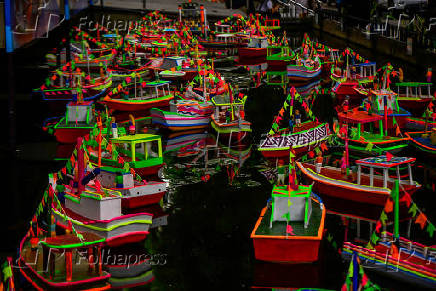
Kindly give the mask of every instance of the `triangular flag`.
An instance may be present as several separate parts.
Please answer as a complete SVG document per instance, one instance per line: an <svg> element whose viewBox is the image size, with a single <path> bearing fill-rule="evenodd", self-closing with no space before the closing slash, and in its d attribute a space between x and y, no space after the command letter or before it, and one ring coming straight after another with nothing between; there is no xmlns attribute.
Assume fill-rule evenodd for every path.
<svg viewBox="0 0 436 291"><path fill-rule="evenodd" d="M369 142L368 143L365 149L365 150L371 152L373 147L373 143Z"/></svg>
<svg viewBox="0 0 436 291"><path fill-rule="evenodd" d="M429 225L428 223L426 230L429 234L431 238L433 237L435 229L435 226L431 223L429 221Z"/></svg>
<svg viewBox="0 0 436 291"><path fill-rule="evenodd" d="M386 225L387 216L385 212L383 210L380 216L380 220L383 225Z"/></svg>
<svg viewBox="0 0 436 291"><path fill-rule="evenodd" d="M408 213L412 213L412 216L415 217L416 215L416 213L418 209L415 203L413 203L408 212Z"/></svg>
<svg viewBox="0 0 436 291"><path fill-rule="evenodd" d="M387 213L389 213L393 211L393 202L391 198L388 198L385 205L384 210Z"/></svg>
<svg viewBox="0 0 436 291"><path fill-rule="evenodd" d="M421 229L423 229L425 225L426 221L427 223L427 218L425 214L421 212L418 216L415 221L415 223L420 225Z"/></svg>
<svg viewBox="0 0 436 291"><path fill-rule="evenodd" d="M386 152L386 159L387 161L391 161L394 156L392 154L388 152Z"/></svg>

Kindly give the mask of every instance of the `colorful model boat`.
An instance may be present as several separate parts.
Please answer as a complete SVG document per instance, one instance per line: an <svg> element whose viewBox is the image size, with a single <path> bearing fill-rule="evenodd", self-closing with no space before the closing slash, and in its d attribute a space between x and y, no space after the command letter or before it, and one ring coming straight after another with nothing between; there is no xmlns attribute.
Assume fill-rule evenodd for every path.
<svg viewBox="0 0 436 291"><path fill-rule="evenodd" d="M293 87L285 100L283 105L275 119L265 139L262 139L260 143L259 149L266 158L287 158L291 149L297 156L310 150L311 147L314 148L330 136L330 131L328 123L323 123L313 120L306 121L301 123L301 115L296 111L299 116L294 119L298 120L298 124L293 125L291 130L287 122L286 126L282 126L285 117L285 113L289 111L289 120L294 120L293 112L294 102L296 98L302 100L300 95L297 93L295 88Z"/></svg>
<svg viewBox="0 0 436 291"><path fill-rule="evenodd" d="M101 257L101 248L104 243L105 239L93 233L85 232L80 234L80 238L74 234L67 234L41 238L31 238L26 236L20 243L20 256L18 262L18 266L19 270L25 279L37 290L107 290L111 287L108 281L110 274L102 270Z"/></svg>
<svg viewBox="0 0 436 291"><path fill-rule="evenodd" d="M395 180L395 185L392 191L392 200L389 202L393 204L394 218L394 234L383 230L380 237L375 233L380 231L378 230L372 233L371 240L366 247L361 246L351 242L344 242L342 253L343 258L349 259L354 254L358 255L363 266L373 271L388 277L415 285L414 287L427 288L433 289L436 288L436 248L429 246L404 238L399 235L399 183ZM386 206L384 212L386 217ZM384 221L380 224L386 225Z"/></svg>
<svg viewBox="0 0 436 291"><path fill-rule="evenodd" d="M201 96L194 92L190 86L184 96L194 98L192 99L180 99L178 98L170 101L170 111L166 111L155 108L151 109L150 112L152 119L152 123L164 128L174 131L190 130L201 129L209 127L210 122L213 111L213 106L211 102L207 101L207 92L205 95Z"/></svg>
<svg viewBox="0 0 436 291"><path fill-rule="evenodd" d="M83 136L89 133L89 131L96 127L96 123L94 115L93 104L91 101L87 101L83 102L77 101L79 102L71 102L67 104L65 116L60 119L57 123L51 124L47 124L43 127L53 133L59 143L75 143L78 137Z"/></svg>
<svg viewBox="0 0 436 291"><path fill-rule="evenodd" d="M338 117L340 123L339 127L342 128L343 123L347 124L342 132L337 132L338 139L342 144L346 144L349 149L360 154L371 155L379 155L387 151L393 153L397 153L404 149L408 144L408 138L400 136L392 136L387 134L387 130L383 130L384 126L387 122L387 117L381 115L369 113L354 107L354 110L338 113ZM349 129L350 124L357 125L356 127ZM375 132L375 128L379 128L379 133ZM352 132L349 135L348 131Z"/></svg>
<svg viewBox="0 0 436 291"><path fill-rule="evenodd" d="M249 41L247 47L240 47L238 50L239 58L242 59L265 59L267 55L267 48L269 44L268 41L267 37L255 36L251 36L250 38L249 36Z"/></svg>
<svg viewBox="0 0 436 291"><path fill-rule="evenodd" d="M429 105L434 99L431 93L431 87L432 83L408 82L404 82L400 83L396 83L393 88L398 95L398 103L400 107L405 109L411 113L415 117L421 117Z"/></svg>
<svg viewBox="0 0 436 291"><path fill-rule="evenodd" d="M169 81L158 81L138 83L137 84L133 83L130 79L126 79L126 85L114 89L105 96L102 102L107 105L110 109L120 111L127 111L131 112L136 111L144 111L154 107L165 107L169 106L169 101L173 99L174 97L169 88Z"/></svg>
<svg viewBox="0 0 436 291"><path fill-rule="evenodd" d="M296 59L295 64L287 65L287 73L288 79L292 82L308 82L313 79L319 76L321 72L321 66L320 61L318 57L316 57L315 60L307 59L304 60Z"/></svg>
<svg viewBox="0 0 436 291"><path fill-rule="evenodd" d="M53 206L52 210L58 225L68 230L73 225L76 230L80 232L91 232L105 238L105 243L110 246L115 246L127 243L140 241L145 239L149 232L149 228L152 222L152 214L147 213L123 214L122 209L122 196L120 192L102 188L100 183L95 182L96 172L85 173L84 164L85 155L80 140L77 147L77 170L73 181L72 179L69 185L64 185L63 189L59 189L57 194L63 205L58 204Z"/></svg>
<svg viewBox="0 0 436 291"><path fill-rule="evenodd" d="M432 158L436 157L436 128L432 128L432 130L427 132L426 131L416 132L406 132L405 135L410 139L410 143L417 149L422 152L429 157L433 157Z"/></svg>
<svg viewBox="0 0 436 291"><path fill-rule="evenodd" d="M214 112L211 116L212 122L211 121L212 126L216 132L226 135L230 135L233 133L239 133L241 134L251 132L251 123L245 120L245 115L244 108L245 102L247 97L246 96L241 99L237 98L238 99L233 98L232 93L228 95L222 95L214 96L211 100L215 108Z"/></svg>
<svg viewBox="0 0 436 291"><path fill-rule="evenodd" d="M279 130L273 135L267 135L265 139L261 140L258 150L259 149L264 157L269 158L285 158L289 156L289 152L292 148L297 156L298 156L309 151L311 147L314 148L322 142L328 139L330 135L330 131L328 123L322 123L314 121L308 121L303 123L298 127L294 127L291 134L287 128Z"/></svg>
<svg viewBox="0 0 436 291"><path fill-rule="evenodd" d="M255 257L258 260L280 263L314 262L318 260L318 255L320 243L323 235L325 215L326 210L319 198L315 198L312 192L312 186L298 185L295 189L291 189L289 185L275 185L272 191L272 206L263 208L254 228L251 234L253 241Z"/></svg>
<svg viewBox="0 0 436 291"><path fill-rule="evenodd" d="M106 239L106 244L110 246L115 246L144 240L147 236L149 232L149 228L152 222L152 215L148 213L139 213L123 215L121 205L121 201L122 197L120 192L109 190L96 191L89 187L80 194L76 194L73 188L66 187L65 193L59 193L65 197L65 208L64 212L54 207L53 212L59 226L68 229L70 220L78 232L91 232L103 237Z"/></svg>
<svg viewBox="0 0 436 291"><path fill-rule="evenodd" d="M29 230L20 242L18 264L17 268L34 289L39 290L106 290L111 287L107 282L111 275L102 270L101 257L101 249L106 240L102 237L90 232L77 233L72 223L67 233L60 233L56 227L56 222L54 218L52 205L57 204L60 210L62 208L53 189L56 185L51 176L51 183L45 191L42 199L31 221ZM13 272L9 269L11 277ZM11 283L12 288L9 290L15 289Z"/></svg>
<svg viewBox="0 0 436 291"><path fill-rule="evenodd" d="M341 168L329 166L321 166L319 172L316 171L316 164L308 162L297 162L297 165L306 179L306 183L314 183L313 189L321 195L330 196L362 203L380 205L384 205L394 184L392 179L389 174L389 170L395 170L397 179L401 177L402 193L406 192L412 194L422 186L413 180L411 164L416 160L415 158L399 157L392 157L389 161L386 156L380 156L361 159L356 161L357 169L357 174L347 175ZM400 175L400 167L407 167L407 173L406 177ZM374 174L375 170L383 171L381 175ZM362 173L364 168L369 168L369 173Z"/></svg>

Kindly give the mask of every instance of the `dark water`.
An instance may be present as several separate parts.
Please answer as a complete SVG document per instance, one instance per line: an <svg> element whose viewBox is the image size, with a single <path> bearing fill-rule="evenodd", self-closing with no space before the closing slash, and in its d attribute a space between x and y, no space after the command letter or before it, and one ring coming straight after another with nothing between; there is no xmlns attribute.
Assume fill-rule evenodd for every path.
<svg viewBox="0 0 436 291"><path fill-rule="evenodd" d="M202 132L184 136L185 142L182 147L173 146L178 139L163 134L166 146L164 180L168 182L169 190L161 205L150 210L160 217L160 224L155 227L144 243L131 246L136 251L165 255L165 264L152 266L153 281L136 288L156 290L182 290L215 289L236 290L256 287L279 288L320 287L337 290L341 287L347 267L332 244L324 240L320 252L320 261L314 264L292 265L269 264L256 261L250 234L261 210L270 196L272 186L259 170L269 168L256 148L262 134L269 130L273 117L282 105L285 96L281 88L263 85L258 88L250 88L250 78L247 71L231 67L222 72L228 81L239 85L249 96L246 106L246 118L252 122L253 133L250 142L237 146L228 147L227 143L211 132ZM15 56L17 99L17 146L16 157L7 150L8 139L2 139L3 185L3 194L1 206L3 236L1 254L15 256L19 241L28 229L28 224L47 184L47 173L56 171L63 165L63 161L55 161L58 148L52 137L41 130L42 121L51 115L44 105L31 98L30 89L41 85L47 73L38 57L51 46L46 43L35 46L33 53L22 51ZM376 211L341 201L326 201L327 208L335 211L326 216L327 233L333 235L333 240L339 248L344 239L354 239L357 235L357 221L346 217L357 215L377 221L378 215ZM414 178L424 186L413 198L432 222L436 221L436 217L433 205L434 186L436 173L431 161L417 155L418 160ZM330 121L334 117L331 96L319 96L315 103L313 110L320 119ZM369 272L370 280L392 290L417 290L416 287L391 281ZM343 47L347 44L339 40L310 33L335 47ZM359 237L369 239L369 222L361 221ZM2 91L3 124L8 124L6 91ZM303 32L291 32L295 43L301 43ZM425 239L425 234L415 225L412 234ZM368 51L368 58L374 57L378 62L381 57L372 55ZM28 288L22 278L17 277L19 282ZM417 72L420 68L410 68L411 72ZM415 156L410 150L407 154ZM26 54L35 56L30 58Z"/></svg>

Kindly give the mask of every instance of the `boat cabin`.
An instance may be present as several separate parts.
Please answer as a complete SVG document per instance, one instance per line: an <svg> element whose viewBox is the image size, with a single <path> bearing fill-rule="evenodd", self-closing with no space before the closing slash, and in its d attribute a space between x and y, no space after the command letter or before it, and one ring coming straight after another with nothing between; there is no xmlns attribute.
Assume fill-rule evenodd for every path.
<svg viewBox="0 0 436 291"><path fill-rule="evenodd" d="M226 44L230 44L238 42L237 41L237 39L234 34L226 33L228 34L217 34L215 37L215 41Z"/></svg>
<svg viewBox="0 0 436 291"><path fill-rule="evenodd" d="M268 39L265 37L252 37L249 39L248 48L267 48L269 44L268 43Z"/></svg>
<svg viewBox="0 0 436 291"><path fill-rule="evenodd" d="M365 131L365 125L369 123L372 129L372 123L379 123L378 126L380 130L380 134L379 139L383 139L384 135L383 126L383 118L381 115L373 114L371 115L367 113L369 112L357 110L346 112L342 112L338 113L339 125L341 128L343 123L349 123L357 125L356 137L352 138L359 140L363 135ZM371 129L369 132L373 132Z"/></svg>
<svg viewBox="0 0 436 291"><path fill-rule="evenodd" d="M63 87L71 88L75 88L83 84L84 79L85 75L84 72L63 72L59 70L56 70L50 79L50 86L52 87L65 88Z"/></svg>
<svg viewBox="0 0 436 291"><path fill-rule="evenodd" d="M411 185L415 185L412 174L412 164L417 159L406 157L392 157L389 160L386 155L375 157L370 157L358 160L355 162L357 165L357 184L361 185L362 168L369 168L369 180L370 186L374 186L374 181L375 177L374 173L374 169L383 170L383 187L386 188L388 187L388 182L392 183L396 180L398 180L400 184ZM406 178L400 175L400 167L407 167L408 171L408 174ZM394 169L396 170L396 178L389 178L389 170Z"/></svg>
<svg viewBox="0 0 436 291"><path fill-rule="evenodd" d="M312 191L312 185L309 186L299 185L297 189L293 190L286 185L275 185L272 191L272 210L270 220L270 227L271 229L274 221L304 221L304 228L308 227L309 222L312 211L311 195Z"/></svg>
<svg viewBox="0 0 436 291"><path fill-rule="evenodd" d="M418 82L402 82L400 83L396 83L394 87L395 89L396 87L396 92L400 97L415 98L433 98L433 97L431 93L431 89L432 83Z"/></svg>
<svg viewBox="0 0 436 291"><path fill-rule="evenodd" d="M395 92L388 90L383 89L379 90L372 90L370 91L371 97L371 106L373 111L379 114L384 114L384 110L385 106L385 104L388 111L389 112L396 113L400 113L401 112L400 108L398 104L397 95Z"/></svg>
<svg viewBox="0 0 436 291"><path fill-rule="evenodd" d="M134 97L129 97L129 99L140 100L145 100L154 98L158 98L166 96L171 95L170 89L169 86L170 81L154 81L152 82L148 82L143 86L136 86L134 87L135 91L134 93Z"/></svg>
<svg viewBox="0 0 436 291"><path fill-rule="evenodd" d="M376 62L367 62L369 63L364 63L352 65L350 66L351 74L351 78L356 79L357 79L361 82L364 82L364 80L371 81L373 80L373 78L376 74Z"/></svg>
<svg viewBox="0 0 436 291"><path fill-rule="evenodd" d="M66 109L66 113L65 124L66 124L72 123L84 125L83 124L89 125L93 123L94 121L94 116L92 108L92 102L90 101L87 101L83 102L69 102L67 105Z"/></svg>
<svg viewBox="0 0 436 291"><path fill-rule="evenodd" d="M117 138L111 139L111 142L119 148L129 159L129 163L133 168L150 167L160 165L163 163L162 148L162 144L160 135L148 134L136 134L134 135L128 135Z"/></svg>
<svg viewBox="0 0 436 291"><path fill-rule="evenodd" d="M271 45L267 47L267 60L278 60L287 61L291 60L290 54L290 50L289 46L286 45L282 46L275 45Z"/></svg>
<svg viewBox="0 0 436 291"><path fill-rule="evenodd" d="M215 32L218 33L229 33L233 32L231 30L231 26L227 24L215 24Z"/></svg>
<svg viewBox="0 0 436 291"><path fill-rule="evenodd" d="M103 188L99 190L87 186L80 194L74 193L75 191L71 188L66 186L65 195L65 207L75 213L90 220L109 220L122 215L121 208L121 200L122 196L120 192Z"/></svg>
<svg viewBox="0 0 436 291"><path fill-rule="evenodd" d="M231 119L228 121L240 120L244 120L241 116L241 111L243 111L246 98L242 99L236 98L230 98L229 95L217 95L219 96L214 96L211 100L215 108L214 115L214 119L222 123L226 123L226 119Z"/></svg>
<svg viewBox="0 0 436 291"><path fill-rule="evenodd" d="M42 272L37 272L47 278L55 284L64 282L74 284L87 279L91 281L103 281L111 276L102 270L102 254L101 249L105 239L95 233L83 232L80 238L74 234L59 235L46 238L41 241L42 251ZM88 266L83 266L83 262L87 262ZM60 263L59 260L64 260L65 264ZM87 259L82 258L86 255ZM63 287L67 289L67 285Z"/></svg>
<svg viewBox="0 0 436 291"><path fill-rule="evenodd" d="M181 68L186 59L185 57L172 56L170 57L165 57L162 62L162 63L159 68L165 70L170 70L171 68L175 68L179 67Z"/></svg>

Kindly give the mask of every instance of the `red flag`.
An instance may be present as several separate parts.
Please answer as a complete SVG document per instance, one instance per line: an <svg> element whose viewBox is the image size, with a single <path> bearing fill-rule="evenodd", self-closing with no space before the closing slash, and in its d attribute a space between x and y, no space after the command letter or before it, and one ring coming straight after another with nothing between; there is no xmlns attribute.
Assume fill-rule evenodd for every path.
<svg viewBox="0 0 436 291"><path fill-rule="evenodd" d="M386 153L386 157L387 161L392 161L390 160L394 157L393 156L391 153L387 152Z"/></svg>

